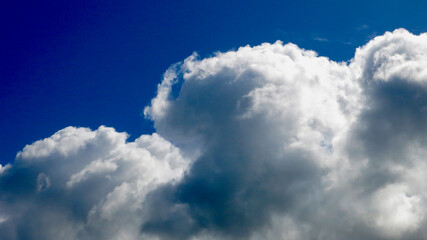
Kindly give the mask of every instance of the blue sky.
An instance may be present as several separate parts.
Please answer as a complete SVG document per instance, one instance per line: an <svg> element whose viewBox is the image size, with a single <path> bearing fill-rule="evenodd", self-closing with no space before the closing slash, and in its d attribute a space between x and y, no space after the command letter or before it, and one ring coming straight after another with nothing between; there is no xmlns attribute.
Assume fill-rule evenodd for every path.
<svg viewBox="0 0 427 240"><path fill-rule="evenodd" d="M233 49L247 44L254 45L278 40L295 43L302 48L315 50L321 55L339 61L348 60L354 56L355 47L362 45L374 36L396 28L403 27L414 33L427 32L427 20L424 15L427 5L426 1L281 1L277 0L265 1L163 1L62 1L5 1L1 10L1 37L0 96L0 130L2 134L0 148L0 163L12 162L16 153L27 144L45 137L66 126L81 126L96 128L100 125L111 126L131 134L131 138L153 131L152 124L141 116L141 111L154 95L163 73L168 66L183 59L196 51L202 56L208 56L214 52Z"/></svg>
<svg viewBox="0 0 427 240"><path fill-rule="evenodd" d="M426 239L427 227L427 36L427 1L187 1L45 1L9 1L2 4L0 16L0 235L4 240L77 240L193 239L208 240L299 240L314 239L347 240Z"/></svg>

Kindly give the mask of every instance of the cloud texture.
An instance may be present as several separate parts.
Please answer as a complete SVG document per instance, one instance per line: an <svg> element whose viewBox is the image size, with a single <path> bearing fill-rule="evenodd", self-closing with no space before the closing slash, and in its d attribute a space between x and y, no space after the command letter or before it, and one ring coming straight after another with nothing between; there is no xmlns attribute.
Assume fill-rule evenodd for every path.
<svg viewBox="0 0 427 240"><path fill-rule="evenodd" d="M427 190L425 184L427 176L427 34L414 35L401 28L378 37L356 50L355 57L348 63L338 63L293 45L279 42L252 47L248 46L200 60L195 54L167 70L156 96L143 113L154 122L156 133L142 136L132 142L126 142L127 135L103 126L94 131L84 128L67 127L50 137L27 146L18 154L15 164L0 167L0 234L7 239L295 239L426 239Z"/></svg>

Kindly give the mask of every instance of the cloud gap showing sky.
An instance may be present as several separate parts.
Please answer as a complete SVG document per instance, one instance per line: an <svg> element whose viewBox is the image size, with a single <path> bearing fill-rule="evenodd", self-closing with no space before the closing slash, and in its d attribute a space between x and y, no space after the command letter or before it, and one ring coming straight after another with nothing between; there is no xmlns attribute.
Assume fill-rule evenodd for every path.
<svg viewBox="0 0 427 240"><path fill-rule="evenodd" d="M127 135L104 125L95 130L78 127L67 127L44 139L28 145L18 153L14 163L0 167L0 234L3 239L112 239L252 239L423 239L427 237L426 225L427 193L425 185L427 173L427 34L414 35L403 28L374 38L365 45L357 48L353 59L348 62L336 62L290 43L265 43L258 46L245 46L233 51L215 53L212 57L201 59L195 54L169 68L158 86L157 95L144 110L145 117L153 121L156 132L150 135L143 135L130 142Z"/></svg>

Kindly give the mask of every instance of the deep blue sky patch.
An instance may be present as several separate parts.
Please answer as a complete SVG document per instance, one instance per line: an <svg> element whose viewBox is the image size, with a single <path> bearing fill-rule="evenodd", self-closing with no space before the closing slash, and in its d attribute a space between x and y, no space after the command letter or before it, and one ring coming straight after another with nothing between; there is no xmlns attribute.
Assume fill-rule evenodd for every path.
<svg viewBox="0 0 427 240"><path fill-rule="evenodd" d="M43 1L4 1L0 9L0 58L0 163L13 162L16 153L29 143L48 136L66 126L83 126L95 129L100 125L112 126L119 131L127 131L133 139L144 133L153 133L152 123L144 119L140 112L155 94L157 85L168 66L183 59L196 51L203 57L210 56L213 52L234 49L248 44L252 45L279 40L294 43L303 48L315 50L321 55L339 61L347 61L354 56L355 47L363 45L374 36L402 27L416 34L427 31L426 1L281 1L277 0L267 1L118 1Z"/></svg>

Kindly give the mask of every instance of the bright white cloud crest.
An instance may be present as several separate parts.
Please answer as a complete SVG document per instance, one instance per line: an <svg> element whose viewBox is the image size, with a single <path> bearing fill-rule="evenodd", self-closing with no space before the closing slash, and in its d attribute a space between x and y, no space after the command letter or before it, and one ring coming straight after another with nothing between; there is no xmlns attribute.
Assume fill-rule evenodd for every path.
<svg viewBox="0 0 427 240"><path fill-rule="evenodd" d="M106 127L95 130L69 127L59 131L50 137L27 146L17 156L15 164L0 167L0 233L4 239L297 239L425 239L427 199L427 163L427 34L413 35L405 30L401 29L377 37L358 50L350 63L338 63L296 46L279 42L252 47L248 46L200 60L195 54L166 71L156 97L143 113L154 122L157 133L141 136L133 142L126 142L127 135Z"/></svg>

